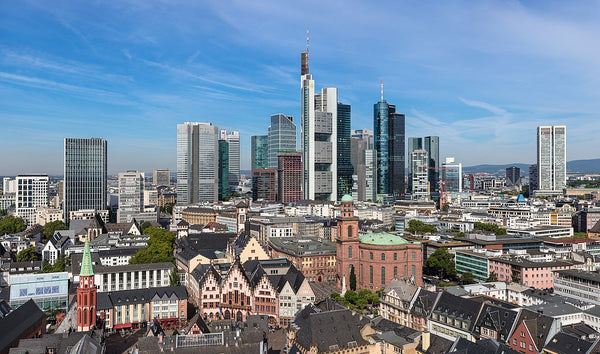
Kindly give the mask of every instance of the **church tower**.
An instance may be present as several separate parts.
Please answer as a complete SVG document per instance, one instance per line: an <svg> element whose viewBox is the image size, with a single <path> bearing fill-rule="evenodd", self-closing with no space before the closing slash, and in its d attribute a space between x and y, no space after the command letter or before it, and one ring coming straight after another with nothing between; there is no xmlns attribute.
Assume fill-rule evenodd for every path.
<svg viewBox="0 0 600 354"><path fill-rule="evenodd" d="M96 324L96 310L97 290L94 281L94 275L91 258L89 243L89 238L86 238L79 279L79 285L77 289L77 331L82 332L91 330Z"/></svg>
<svg viewBox="0 0 600 354"><path fill-rule="evenodd" d="M346 289L350 289L350 277L351 269L353 266L358 285L359 273L358 265L359 261L358 221L358 218L354 216L353 198L347 194L342 197L341 204L341 214L337 219L337 235L336 262L338 278L337 279L337 287L342 290L342 284L345 278Z"/></svg>

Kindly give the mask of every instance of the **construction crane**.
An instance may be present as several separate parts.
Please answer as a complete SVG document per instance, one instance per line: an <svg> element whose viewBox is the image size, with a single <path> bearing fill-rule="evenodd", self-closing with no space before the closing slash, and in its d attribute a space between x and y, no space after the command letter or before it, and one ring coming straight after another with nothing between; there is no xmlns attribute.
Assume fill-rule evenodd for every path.
<svg viewBox="0 0 600 354"><path fill-rule="evenodd" d="M445 204L445 184L448 183L457 183L454 181L446 181L446 171L454 171L454 168L436 167L423 167L424 169L433 170L439 170L443 171L443 177L441 181L438 181L438 184L440 184L440 210L442 209Z"/></svg>
<svg viewBox="0 0 600 354"><path fill-rule="evenodd" d="M474 195L474 177L484 176L488 176L488 174L471 174L467 176L470 178L470 187L471 199L473 199Z"/></svg>

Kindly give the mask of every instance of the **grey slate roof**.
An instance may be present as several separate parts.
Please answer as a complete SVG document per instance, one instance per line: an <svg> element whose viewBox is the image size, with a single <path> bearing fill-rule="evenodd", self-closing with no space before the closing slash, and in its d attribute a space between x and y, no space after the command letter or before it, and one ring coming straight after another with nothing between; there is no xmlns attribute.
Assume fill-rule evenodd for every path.
<svg viewBox="0 0 600 354"><path fill-rule="evenodd" d="M518 314L518 312L490 304L485 304L477 322L474 331L479 335L481 327L487 328L496 331L498 334L498 340L505 341L509 338L511 330Z"/></svg>
<svg viewBox="0 0 600 354"><path fill-rule="evenodd" d="M534 312L527 309L522 309L516 321L517 326L522 322L524 322L532 337L535 343L537 348L541 350L546 342L549 332L554 321L552 317Z"/></svg>
<svg viewBox="0 0 600 354"><path fill-rule="evenodd" d="M553 352L569 354L574 353L586 353L593 346L595 341L590 341L582 339L574 335L568 333L562 332L558 332L548 343L544 348Z"/></svg>
<svg viewBox="0 0 600 354"><path fill-rule="evenodd" d="M26 333L33 327L45 320L46 316L45 314L32 299L30 299L18 308L14 310L4 317L0 318L0 333L2 334L0 337L0 352L7 351L12 343Z"/></svg>
<svg viewBox="0 0 600 354"><path fill-rule="evenodd" d="M438 313L447 316L458 319L468 323L468 328L465 331L472 332L482 307L482 304L467 298L458 297L446 292L442 292L433 310L434 313ZM460 328L461 330L465 330L465 329Z"/></svg>
<svg viewBox="0 0 600 354"><path fill-rule="evenodd" d="M410 310L411 315L415 315L421 317L427 318L431 313L433 309L437 299L440 293L428 291L423 288L420 288L419 292Z"/></svg>
<svg viewBox="0 0 600 354"><path fill-rule="evenodd" d="M115 306L127 304L141 304L150 302L153 298L170 299L175 299L179 300L188 298L187 291L184 286L176 286L172 287L160 287L119 291L115 291L108 293L103 292L97 294L97 309L101 310L113 308Z"/></svg>
<svg viewBox="0 0 600 354"><path fill-rule="evenodd" d="M519 352L514 350L506 345L499 343L491 339L480 340L476 342L472 342L466 339L459 337L454 343L450 349L447 353L458 354L519 354Z"/></svg>

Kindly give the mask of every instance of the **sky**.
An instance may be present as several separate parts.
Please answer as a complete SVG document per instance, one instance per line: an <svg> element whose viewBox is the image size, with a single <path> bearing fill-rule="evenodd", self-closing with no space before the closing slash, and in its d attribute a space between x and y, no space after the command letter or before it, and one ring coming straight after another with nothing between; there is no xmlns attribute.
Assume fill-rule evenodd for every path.
<svg viewBox="0 0 600 354"><path fill-rule="evenodd" d="M108 173L130 170L151 171L155 168L176 168L176 124L188 121L211 122L222 129L241 131L241 169L250 169L250 136L266 134L271 113L293 114L300 130L300 54L306 47L306 28L310 29L310 68L317 89L337 86L339 101L352 105L352 129L373 127L373 104L380 99L380 80L384 81L384 98L406 114L406 136L440 135L440 157L453 156L465 166L487 163L535 163L537 125L567 124L567 160L600 158L600 20L600 1L380 1L152 1L148 0L90 1L20 1L0 0L0 176L22 173L63 174L63 138L68 137L101 137L108 141Z"/></svg>

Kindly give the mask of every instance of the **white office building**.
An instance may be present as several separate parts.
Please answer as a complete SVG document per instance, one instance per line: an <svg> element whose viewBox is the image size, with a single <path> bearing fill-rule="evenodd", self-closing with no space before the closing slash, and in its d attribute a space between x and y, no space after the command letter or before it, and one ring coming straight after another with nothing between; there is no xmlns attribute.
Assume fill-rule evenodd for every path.
<svg viewBox="0 0 600 354"><path fill-rule="evenodd" d="M183 205L194 204L206 201L213 202L218 200L218 144L219 132L218 128L210 123L198 122L185 122L187 123L177 125L177 203Z"/></svg>
<svg viewBox="0 0 600 354"><path fill-rule="evenodd" d="M118 174L119 191L118 198L119 198L117 214L117 223L125 223L131 221L131 218L135 217L143 211L144 207L144 172L129 171L127 172L122 172Z"/></svg>
<svg viewBox="0 0 600 354"><path fill-rule="evenodd" d="M441 171L443 179L445 182L444 190L447 192L462 193L463 186L462 169L462 163L455 161L454 157L446 157L445 161L442 165L443 170Z"/></svg>
<svg viewBox="0 0 600 354"><path fill-rule="evenodd" d="M17 188L15 198L16 215L22 218L26 221L28 226L35 224L36 220L36 208L40 207L44 207L48 205L48 183L49 179L47 175L19 175L16 179Z"/></svg>
<svg viewBox="0 0 600 354"><path fill-rule="evenodd" d="M428 198L429 194L428 175L428 151L421 149L419 150L414 150L412 153L412 199L424 199Z"/></svg>
<svg viewBox="0 0 600 354"><path fill-rule="evenodd" d="M537 129L537 167L538 171L537 176L538 180L537 189L543 191L561 191L566 185L566 126L539 126Z"/></svg>
<svg viewBox="0 0 600 354"><path fill-rule="evenodd" d="M229 182L230 190L235 191L239 185L240 173L240 136L239 131L235 130L228 133L226 130L221 130L219 139L222 140L227 141L229 145Z"/></svg>

